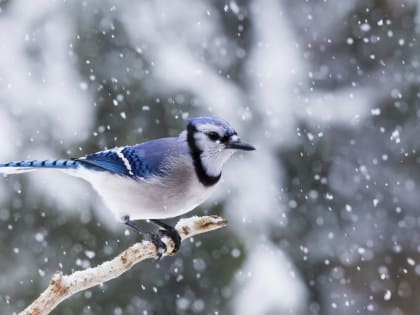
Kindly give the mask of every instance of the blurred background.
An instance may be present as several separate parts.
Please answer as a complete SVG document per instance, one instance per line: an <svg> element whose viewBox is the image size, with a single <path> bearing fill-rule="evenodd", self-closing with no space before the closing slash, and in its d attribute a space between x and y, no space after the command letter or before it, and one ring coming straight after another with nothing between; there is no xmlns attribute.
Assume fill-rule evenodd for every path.
<svg viewBox="0 0 420 315"><path fill-rule="evenodd" d="M59 306L52 314L143 314L324 315L335 314L420 314L420 279L419 154L420 143L419 2L412 0L365 0L343 1L321 0L246 1L142 0L132 1L0 0L0 160L74 157L111 147L142 142L157 137L178 135L189 116L214 115L230 121L245 139L259 148L256 152L236 155L225 168L223 182L216 195L193 214L221 214L231 222L225 230L204 234L185 244L179 254L156 263L148 260L115 280L79 294ZM116 222L87 183L58 173L41 172L0 179L0 314L18 313L42 292L57 269L67 273L106 261L140 239Z"/></svg>

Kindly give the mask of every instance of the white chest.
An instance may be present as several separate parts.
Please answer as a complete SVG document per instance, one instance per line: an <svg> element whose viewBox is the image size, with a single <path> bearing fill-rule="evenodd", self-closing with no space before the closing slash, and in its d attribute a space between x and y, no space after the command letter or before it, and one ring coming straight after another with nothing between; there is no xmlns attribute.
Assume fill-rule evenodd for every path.
<svg viewBox="0 0 420 315"><path fill-rule="evenodd" d="M140 180L136 181L130 178L125 177L105 172L82 171L79 175L90 183L103 199L106 205L119 219L124 216L129 216L132 220L151 219L161 219L179 216L192 210L209 198L215 189L217 185L206 187L201 184L196 177L194 169L188 161L175 161L166 177L153 177L146 180Z"/></svg>

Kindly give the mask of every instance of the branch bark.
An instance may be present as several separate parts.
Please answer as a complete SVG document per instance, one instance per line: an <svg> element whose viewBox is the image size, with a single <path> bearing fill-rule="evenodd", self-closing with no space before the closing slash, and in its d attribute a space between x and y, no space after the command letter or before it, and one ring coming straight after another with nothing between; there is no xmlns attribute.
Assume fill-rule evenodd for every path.
<svg viewBox="0 0 420 315"><path fill-rule="evenodd" d="M56 272L53 276L48 287L35 301L18 315L43 315L48 314L60 303L75 294L79 292L108 281L118 277L130 269L136 264L146 259L157 257L157 250L154 244L148 241L144 241L133 245L111 260L103 263L93 268L74 272L73 274L65 275L61 272ZM217 216L212 216L194 217L182 219L177 223L175 227L178 231L183 241L192 236L221 228L227 225L227 221L221 217ZM167 252L162 256L170 256L174 247L173 241L167 237L161 238L167 246Z"/></svg>

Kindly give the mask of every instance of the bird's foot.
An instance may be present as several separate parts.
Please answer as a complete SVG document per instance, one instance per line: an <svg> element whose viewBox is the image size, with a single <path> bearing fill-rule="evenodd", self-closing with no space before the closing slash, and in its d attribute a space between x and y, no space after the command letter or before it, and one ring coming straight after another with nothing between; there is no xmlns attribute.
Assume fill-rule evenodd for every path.
<svg viewBox="0 0 420 315"><path fill-rule="evenodd" d="M175 254L180 249L181 241L181 237L179 233L175 228L171 227L169 228L165 227L165 229L163 229L159 230L160 233L165 236L169 237L174 243L174 248L170 254L171 255Z"/></svg>
<svg viewBox="0 0 420 315"><path fill-rule="evenodd" d="M165 243L162 241L162 237L165 235L161 233L154 233L145 231L144 229L139 226L127 216L123 216L122 219L125 225L126 225L133 229L138 233L151 242L155 245L157 252L157 256L156 261L159 261L162 257L163 254L167 251L167 247Z"/></svg>
<svg viewBox="0 0 420 315"><path fill-rule="evenodd" d="M181 237L178 231L172 226L161 221L156 219L153 219L149 221L160 227L160 228L159 232L163 235L169 237L174 243L174 248L170 254L171 255L175 254L180 248L181 242Z"/></svg>
<svg viewBox="0 0 420 315"><path fill-rule="evenodd" d="M160 233L148 233L146 236L146 238L154 244L156 248L157 252L157 256L155 260L158 261L160 261L162 257L162 256L167 250L167 246L162 240L162 234Z"/></svg>
<svg viewBox="0 0 420 315"><path fill-rule="evenodd" d="M164 253L167 252L167 245L162 241L162 237L166 236L170 238L174 243L174 248L171 253L168 253L168 255L172 255L176 253L180 248L181 241L181 237L178 231L173 227L161 221L157 220L151 220L149 221L160 227L157 233L147 232L133 221L130 220L129 216L123 216L122 219L125 225L126 225L133 229L150 241L156 246L157 252L157 262L161 259Z"/></svg>

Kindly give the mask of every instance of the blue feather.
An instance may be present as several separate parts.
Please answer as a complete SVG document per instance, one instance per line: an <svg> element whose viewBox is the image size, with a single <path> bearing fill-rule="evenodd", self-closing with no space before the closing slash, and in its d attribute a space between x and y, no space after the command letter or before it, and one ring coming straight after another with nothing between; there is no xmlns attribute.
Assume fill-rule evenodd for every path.
<svg viewBox="0 0 420 315"><path fill-rule="evenodd" d="M141 144L97 152L76 160L86 168L98 171L107 171L116 174L135 178L146 178L152 176L163 176L166 172L167 158L173 151L177 142L175 138L164 138L146 142Z"/></svg>
<svg viewBox="0 0 420 315"><path fill-rule="evenodd" d="M90 154L83 158L77 159L85 168L94 170L99 171L108 171L112 173L116 173L117 174L130 176L129 170L127 168L124 164L124 162L118 155L116 149L101 151L96 153Z"/></svg>
<svg viewBox="0 0 420 315"><path fill-rule="evenodd" d="M116 148L86 155L85 157L69 160L49 160L17 161L4 164L0 164L0 173L6 173L10 174L15 173L25 172L37 169L51 168L58 169L76 169L80 167L95 171L104 171L136 179L143 178L147 178L151 176L163 176L166 174L167 166L171 159L179 153L179 143L177 138L162 138L131 146Z"/></svg>
<svg viewBox="0 0 420 315"><path fill-rule="evenodd" d="M132 147L138 159L144 163L147 167L151 174L161 176L166 174L166 169L168 161L168 158L175 156L180 153L179 150L179 145L178 138L162 138L153 140L136 145Z"/></svg>
<svg viewBox="0 0 420 315"><path fill-rule="evenodd" d="M236 132L234 128L226 121L222 119L213 117L196 117L194 118L188 119L188 123L194 126L200 126L198 125L208 124L222 127L225 130L225 134L230 135L236 134Z"/></svg>
<svg viewBox="0 0 420 315"><path fill-rule="evenodd" d="M75 169L79 167L79 162L75 160L32 160L30 161L15 161L3 164L0 163L0 173L9 174L19 173L31 171L37 169Z"/></svg>
<svg viewBox="0 0 420 315"><path fill-rule="evenodd" d="M77 161L71 160L32 160L30 161L17 161L11 162L4 164L0 164L0 167L24 168L75 168L79 165Z"/></svg>

